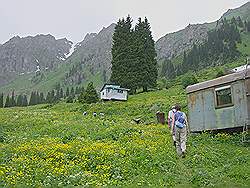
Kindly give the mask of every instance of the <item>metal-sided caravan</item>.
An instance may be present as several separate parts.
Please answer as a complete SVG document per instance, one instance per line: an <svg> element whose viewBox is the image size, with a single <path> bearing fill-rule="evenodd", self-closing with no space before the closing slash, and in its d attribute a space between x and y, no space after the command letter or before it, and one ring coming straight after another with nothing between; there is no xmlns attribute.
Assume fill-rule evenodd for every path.
<svg viewBox="0 0 250 188"><path fill-rule="evenodd" d="M102 101L103 100L115 100L126 101L128 98L128 93L129 89L123 88L119 87L121 86L109 84L105 84L100 91Z"/></svg>
<svg viewBox="0 0 250 188"><path fill-rule="evenodd" d="M246 66L246 69L224 76L211 80L193 85L187 87L186 91L188 95L188 100L189 120L190 128L191 132L197 132L206 130L231 129L245 128L249 127L250 121L250 66L248 69Z"/></svg>

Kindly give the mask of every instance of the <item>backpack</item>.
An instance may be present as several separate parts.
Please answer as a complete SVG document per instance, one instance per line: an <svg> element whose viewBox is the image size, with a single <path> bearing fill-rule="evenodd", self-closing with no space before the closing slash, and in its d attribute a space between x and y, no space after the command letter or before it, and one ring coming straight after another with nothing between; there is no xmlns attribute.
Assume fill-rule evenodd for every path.
<svg viewBox="0 0 250 188"><path fill-rule="evenodd" d="M185 127L185 122L186 124L185 119L185 117L183 112L177 111L179 112L176 112L174 116L175 120L175 125L179 128L181 129Z"/></svg>

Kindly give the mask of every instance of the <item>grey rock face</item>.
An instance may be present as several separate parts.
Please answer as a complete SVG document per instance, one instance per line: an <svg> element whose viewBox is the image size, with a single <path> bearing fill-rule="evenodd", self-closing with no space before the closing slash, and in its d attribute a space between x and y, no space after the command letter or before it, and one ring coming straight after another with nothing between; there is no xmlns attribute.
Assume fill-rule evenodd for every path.
<svg viewBox="0 0 250 188"><path fill-rule="evenodd" d="M22 74L26 74L37 71L38 66L40 71L46 70L47 71L52 70L65 60L66 56L69 52L72 45L72 43L65 38L56 40L52 35L38 35L33 37L31 36L21 38L18 36L12 38L4 44L0 46L0 86L6 84L15 79L15 76Z"/></svg>
<svg viewBox="0 0 250 188"><path fill-rule="evenodd" d="M69 59L74 58L74 56L76 56L80 57L81 64L90 68L93 74L99 71L106 70L110 70L111 62L111 55L112 41L112 37L114 32L115 24L112 24L106 28L104 27L98 34L94 33L88 34L85 36L84 40L76 45L74 53L73 53Z"/></svg>
<svg viewBox="0 0 250 188"><path fill-rule="evenodd" d="M236 17L240 16L242 20L249 20L250 18L250 2L248 2L243 5L239 7L234 9L230 9L225 13L223 15L221 18L221 19L224 18L231 19L232 17Z"/></svg>
<svg viewBox="0 0 250 188"><path fill-rule="evenodd" d="M204 41L207 37L207 33L209 29L205 24L197 24L195 25L188 25L185 29L172 33L166 35L158 40L155 45L156 50L158 59L166 58L169 59L173 57L173 56L177 56L181 54L192 47L193 43L200 43Z"/></svg>

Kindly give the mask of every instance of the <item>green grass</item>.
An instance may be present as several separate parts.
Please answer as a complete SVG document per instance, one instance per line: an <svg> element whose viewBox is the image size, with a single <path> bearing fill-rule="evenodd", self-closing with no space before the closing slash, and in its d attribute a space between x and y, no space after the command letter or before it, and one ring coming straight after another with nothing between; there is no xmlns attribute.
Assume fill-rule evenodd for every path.
<svg viewBox="0 0 250 188"><path fill-rule="evenodd" d="M45 76L43 80L38 83L34 83L30 80L35 76L35 73L32 73L18 76L15 80L8 84L0 88L0 92L4 92L7 96L8 92L10 94L13 90L16 91L16 94L25 94L29 95L33 91L45 92L45 93L53 89L55 89L55 86L59 83L61 83L64 78L65 75L69 70L72 65L66 63L64 64L63 64L57 69L53 72L44 73ZM92 81L97 88L101 88L103 82L101 77L101 73L99 73L99 72L94 75L90 74L89 70L84 70L84 75L85 73L86 78L82 84L82 86L86 87L88 83ZM63 85L62 86L65 91L66 91L67 86ZM78 85L74 84L76 85L71 85L68 87L75 87Z"/></svg>
<svg viewBox="0 0 250 188"><path fill-rule="evenodd" d="M189 136L187 148L188 152L185 160L178 157L173 146L168 126L156 124L155 114L157 110L167 112L172 104L180 102L186 112L186 95L183 89L177 86L168 90L156 91L130 96L128 102L102 102L90 105L76 103L72 104L60 103L53 106L49 105L41 105L24 108L16 108L0 109L0 187L47 187L82 186L106 186L145 187L149 186L158 187L162 186L173 187L250 187L249 168L250 163L249 152L249 147L242 145L241 141L241 135L231 135L221 134L214 136L207 133ZM93 117L92 112L104 112L104 116ZM131 120L135 118L141 118L142 123L137 125ZM82 111L88 111L87 117L82 115Z"/></svg>
<svg viewBox="0 0 250 188"><path fill-rule="evenodd" d="M45 77L41 82L37 83L37 84L32 82L31 80L35 75L35 73L25 74L27 75L21 75L16 79L12 82L5 86L1 87L1 92L7 93L11 93L14 89L18 95L20 93L26 94L30 94L33 91L46 92L54 88L57 83L64 78L64 76L69 69L70 65L68 64L62 64L56 71L47 73L47 72L44 73Z"/></svg>

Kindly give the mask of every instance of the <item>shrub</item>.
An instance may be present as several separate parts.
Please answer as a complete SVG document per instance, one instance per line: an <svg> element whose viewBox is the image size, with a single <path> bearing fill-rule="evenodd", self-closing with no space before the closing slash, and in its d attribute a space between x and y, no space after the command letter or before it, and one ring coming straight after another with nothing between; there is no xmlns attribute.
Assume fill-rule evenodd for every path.
<svg viewBox="0 0 250 188"><path fill-rule="evenodd" d="M198 83L198 81L194 74L193 73L189 73L185 75L182 79L182 83L184 90L187 86Z"/></svg>
<svg viewBox="0 0 250 188"><path fill-rule="evenodd" d="M225 75L225 72L221 69L219 69L216 74L215 77L216 78L220 77Z"/></svg>
<svg viewBox="0 0 250 188"><path fill-rule="evenodd" d="M164 89L168 89L172 87L174 82L173 80L169 80L165 78L162 78L158 80L157 84L157 88L160 90Z"/></svg>
<svg viewBox="0 0 250 188"><path fill-rule="evenodd" d="M69 96L68 98L67 96L66 103L73 103L74 101L74 97L73 96Z"/></svg>
<svg viewBox="0 0 250 188"><path fill-rule="evenodd" d="M161 89L165 88L167 80L165 79L167 78L162 78L158 80L157 83L157 89L159 90L163 90Z"/></svg>
<svg viewBox="0 0 250 188"><path fill-rule="evenodd" d="M84 91L80 94L79 99L78 97L79 102L83 103L87 103L89 104L98 102L99 98L98 99L98 95L94 87L92 82L90 82L87 87L86 91Z"/></svg>

